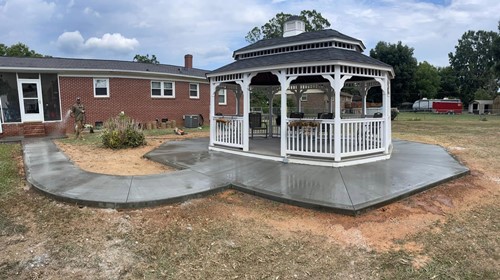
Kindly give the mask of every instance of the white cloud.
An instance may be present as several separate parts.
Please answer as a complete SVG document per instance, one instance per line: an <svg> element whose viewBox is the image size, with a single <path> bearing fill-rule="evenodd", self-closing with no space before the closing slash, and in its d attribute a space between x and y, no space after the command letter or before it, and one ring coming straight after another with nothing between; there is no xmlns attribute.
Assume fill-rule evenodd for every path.
<svg viewBox="0 0 500 280"><path fill-rule="evenodd" d="M83 12L85 13L83 14L92 15L96 17L100 17L100 13L96 11L89 7L86 7Z"/></svg>
<svg viewBox="0 0 500 280"><path fill-rule="evenodd" d="M114 52L123 53L125 54L134 51L139 45L138 40L134 38L130 39L125 37L119 33L114 33L112 34L108 33L104 34L101 38L93 37L90 38L85 41L83 37L79 31L72 32L65 32L58 37L57 44L60 49L68 53L89 52L103 50Z"/></svg>

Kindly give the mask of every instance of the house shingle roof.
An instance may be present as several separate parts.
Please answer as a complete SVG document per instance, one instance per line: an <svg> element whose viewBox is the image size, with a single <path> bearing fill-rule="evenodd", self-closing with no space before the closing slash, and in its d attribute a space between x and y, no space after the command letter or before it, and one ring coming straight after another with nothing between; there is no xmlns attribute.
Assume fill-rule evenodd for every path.
<svg viewBox="0 0 500 280"><path fill-rule="evenodd" d="M324 49L313 49L301 51L277 54L270 55L251 58L241 59L217 69L210 73L210 75L220 73L231 72L245 69L249 69L269 67L284 65L288 65L294 63L325 62L341 61L359 63L380 67L391 69L392 66L358 52L349 50L334 48L326 48Z"/></svg>
<svg viewBox="0 0 500 280"><path fill-rule="evenodd" d="M278 38L264 39L257 42L248 46L242 48L235 51L235 54L244 52L248 52L257 49L269 48L276 47L282 45L299 44L297 43L312 41L318 41L331 38L332 39L336 38L338 39L350 41L357 43L364 48L364 46L361 40L348 36L339 32L335 30L329 29L324 30L311 32L305 32L295 36L286 37Z"/></svg>
<svg viewBox="0 0 500 280"><path fill-rule="evenodd" d="M0 69L13 68L13 69L26 68L46 70L66 70L70 71L74 70L85 71L85 70L92 71L132 72L148 72L152 73L188 76L200 78L204 78L211 71L194 68L186 68L182 66L178 66L161 64L154 64L125 61L109 60L87 59L61 58L53 58L45 57L41 58L23 57L8 57L0 56Z"/></svg>

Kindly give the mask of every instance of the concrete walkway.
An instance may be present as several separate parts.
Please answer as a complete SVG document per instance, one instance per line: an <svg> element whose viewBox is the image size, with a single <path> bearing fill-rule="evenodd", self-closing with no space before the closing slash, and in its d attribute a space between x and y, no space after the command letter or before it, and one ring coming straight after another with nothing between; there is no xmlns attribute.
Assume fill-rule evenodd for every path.
<svg viewBox="0 0 500 280"><path fill-rule="evenodd" d="M92 173L82 170L74 165L66 155L62 153L50 139L25 139L23 143L24 157L28 182L42 192L56 199L75 204L111 208L136 208L177 202L214 193L228 188L232 188L271 199L301 206L326 208L348 214L356 214L364 210L379 206L424 190L468 173L469 169L460 164L442 148L438 146L404 141L393 141L394 149L391 159L362 165L337 168L290 164L208 151L208 139L197 139L165 143L145 156L152 160L179 168L176 172L144 176L116 176Z"/></svg>

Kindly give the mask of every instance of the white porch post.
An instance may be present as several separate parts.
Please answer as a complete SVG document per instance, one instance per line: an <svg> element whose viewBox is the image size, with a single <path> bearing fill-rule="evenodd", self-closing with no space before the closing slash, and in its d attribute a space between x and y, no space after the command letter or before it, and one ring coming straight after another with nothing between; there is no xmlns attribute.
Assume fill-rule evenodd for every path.
<svg viewBox="0 0 500 280"><path fill-rule="evenodd" d="M333 90L330 85L325 89L325 95L327 96L328 100L328 111L329 113L333 113Z"/></svg>
<svg viewBox="0 0 500 280"><path fill-rule="evenodd" d="M268 117L269 121L268 126L268 133L270 136L270 138L273 138L274 134L274 131L273 126L274 128L273 119L273 100L275 92L273 86L270 86L266 88L266 93L268 100L268 106L269 112Z"/></svg>
<svg viewBox="0 0 500 280"><path fill-rule="evenodd" d="M341 159L341 142L342 138L341 131L341 113L340 98L340 94L346 80L351 78L352 76L345 75L341 77L340 65L335 65L334 78L330 75L321 75L329 81L334 91L335 97L335 106L334 129L334 161L339 162Z"/></svg>
<svg viewBox="0 0 500 280"><path fill-rule="evenodd" d="M386 153L390 153L392 149L392 123L391 94L391 85L389 77L388 79L388 75L386 72L385 77L385 78L387 86L387 104L388 112L387 116L388 116L386 124L386 145L387 145L386 149Z"/></svg>
<svg viewBox="0 0 500 280"><path fill-rule="evenodd" d="M235 113L236 115L240 115L240 105L242 92L239 88L235 87L235 89L233 91L235 95L236 101L236 109Z"/></svg>
<svg viewBox="0 0 500 280"><path fill-rule="evenodd" d="M220 84L220 82L212 82L211 80L210 85L210 114L209 118L210 124L210 133L209 146L214 146L214 141L216 137L216 123L214 118L215 114L215 99L217 92L217 88Z"/></svg>
<svg viewBox="0 0 500 280"><path fill-rule="evenodd" d="M278 71L272 71L273 74L277 76L280 83L281 105L281 122L280 127L281 125L280 134L280 156L286 158L287 156L286 152L287 148L287 107L287 96L286 92L289 87L291 82L299 76L292 76L287 78L285 69Z"/></svg>
<svg viewBox="0 0 500 280"><path fill-rule="evenodd" d="M302 95L308 90L301 87L299 83L296 88L291 90L294 94L294 96L296 100L297 106L297 110L298 112L302 112L302 106L301 102Z"/></svg>
<svg viewBox="0 0 500 280"><path fill-rule="evenodd" d="M365 87L367 86L365 84L362 89L361 96L362 94L362 117L365 117L367 113L366 108L367 108L366 103L366 99L368 92L369 88Z"/></svg>
<svg viewBox="0 0 500 280"><path fill-rule="evenodd" d="M384 121L384 134L383 139L384 149L384 153L387 154L390 152L391 138L391 114L389 89L390 85L389 84L390 82L388 78L387 73L385 73L383 78L376 78L375 80L380 83L382 91L382 109Z"/></svg>
<svg viewBox="0 0 500 280"><path fill-rule="evenodd" d="M245 73L242 80L234 81L240 86L243 93L243 147L243 151L249 151L249 124L250 102L250 86L251 80L255 74L251 73Z"/></svg>

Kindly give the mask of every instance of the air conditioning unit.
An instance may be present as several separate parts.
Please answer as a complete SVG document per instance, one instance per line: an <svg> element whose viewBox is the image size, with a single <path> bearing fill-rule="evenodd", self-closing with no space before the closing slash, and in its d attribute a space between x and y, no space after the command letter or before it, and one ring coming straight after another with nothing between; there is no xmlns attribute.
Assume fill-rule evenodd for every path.
<svg viewBox="0 0 500 280"><path fill-rule="evenodd" d="M195 128L199 127L199 115L184 115L183 120L184 118L184 127L187 128Z"/></svg>

